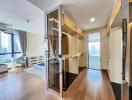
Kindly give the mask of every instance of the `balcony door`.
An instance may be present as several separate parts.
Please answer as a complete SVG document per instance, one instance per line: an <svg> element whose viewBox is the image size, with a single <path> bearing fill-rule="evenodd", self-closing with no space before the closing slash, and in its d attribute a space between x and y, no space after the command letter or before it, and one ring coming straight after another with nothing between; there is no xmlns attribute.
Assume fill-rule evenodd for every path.
<svg viewBox="0 0 132 100"><path fill-rule="evenodd" d="M90 69L95 69L100 70L101 69L100 66L100 33L90 33L92 34L88 34L88 65Z"/></svg>

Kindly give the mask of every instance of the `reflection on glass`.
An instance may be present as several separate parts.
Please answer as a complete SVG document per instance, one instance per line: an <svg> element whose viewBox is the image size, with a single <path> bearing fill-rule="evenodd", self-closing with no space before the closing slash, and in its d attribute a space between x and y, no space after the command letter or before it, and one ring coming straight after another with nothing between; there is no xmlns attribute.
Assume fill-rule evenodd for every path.
<svg viewBox="0 0 132 100"><path fill-rule="evenodd" d="M47 84L49 84L49 88L52 88L50 89L57 91L55 92L60 92L60 81L59 74L60 76L59 71L59 62L58 58L59 52L59 39L58 24L58 10L54 11L49 14L48 14L47 18L48 16L48 21L47 19L48 25L48 39L49 37L48 46L48 77L49 75L48 79L49 83Z"/></svg>

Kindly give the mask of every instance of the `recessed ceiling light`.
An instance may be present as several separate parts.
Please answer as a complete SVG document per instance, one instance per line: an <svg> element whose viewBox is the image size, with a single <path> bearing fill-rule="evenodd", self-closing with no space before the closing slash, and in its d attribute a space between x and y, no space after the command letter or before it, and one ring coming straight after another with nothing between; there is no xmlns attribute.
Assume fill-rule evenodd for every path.
<svg viewBox="0 0 132 100"><path fill-rule="evenodd" d="M90 22L94 22L95 20L95 18L91 18L90 21Z"/></svg>

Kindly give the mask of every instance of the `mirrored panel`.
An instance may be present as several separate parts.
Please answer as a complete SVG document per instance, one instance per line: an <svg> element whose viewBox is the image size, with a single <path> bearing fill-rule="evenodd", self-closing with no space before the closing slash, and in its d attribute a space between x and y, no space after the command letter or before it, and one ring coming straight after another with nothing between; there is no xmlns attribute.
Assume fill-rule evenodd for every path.
<svg viewBox="0 0 132 100"><path fill-rule="evenodd" d="M48 35L47 33L48 37L48 84L49 88L59 93L60 91L60 75L59 70L60 72L59 59L58 57L59 53L59 33L58 28L59 30L59 24L58 20L59 18L58 13L59 13L58 9L54 11L53 11L48 14L47 15L47 31Z"/></svg>

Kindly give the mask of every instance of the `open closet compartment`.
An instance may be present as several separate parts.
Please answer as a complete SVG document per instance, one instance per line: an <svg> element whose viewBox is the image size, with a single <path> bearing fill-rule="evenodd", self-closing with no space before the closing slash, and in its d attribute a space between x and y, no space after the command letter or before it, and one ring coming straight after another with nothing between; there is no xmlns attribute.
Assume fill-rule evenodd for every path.
<svg viewBox="0 0 132 100"><path fill-rule="evenodd" d="M84 34L83 30L78 27L66 14L61 6L59 7L46 13L46 21L47 23L46 30L48 41L48 53L47 57L48 65L48 88L58 93L62 96L63 94L68 88L75 79L79 73L79 66L83 66L81 64L81 57L83 57L84 49L84 37L83 39Z"/></svg>

